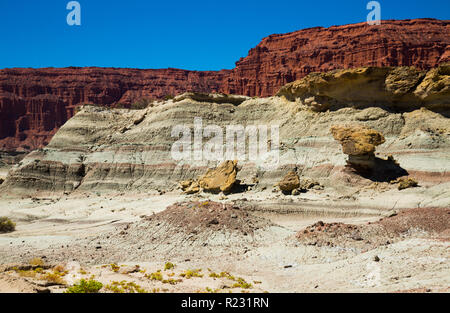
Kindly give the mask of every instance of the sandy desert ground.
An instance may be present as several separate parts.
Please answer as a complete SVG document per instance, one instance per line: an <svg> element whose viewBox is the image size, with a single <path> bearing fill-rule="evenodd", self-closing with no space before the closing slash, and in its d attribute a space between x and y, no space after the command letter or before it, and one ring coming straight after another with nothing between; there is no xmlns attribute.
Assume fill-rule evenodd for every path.
<svg viewBox="0 0 450 313"><path fill-rule="evenodd" d="M413 213L415 224L395 234L361 233L362 238L355 238L352 232L321 238L300 238L306 228L320 221L324 223L344 223L366 228L380 220L387 220L400 217L404 221L413 209L388 210L376 208L383 201L396 199L404 202L401 207L417 207L417 190L407 191L400 195L393 190L384 192L376 198L367 190L361 197L366 201L372 199L372 207L350 209L356 200L333 199L334 195L325 191L312 191L297 197L267 192L250 192L225 196L204 194L187 197L179 192L160 195L100 195L87 193L56 198L17 199L3 197L0 203L0 210L18 221L17 232L0 236L0 258L5 265L1 267L0 292L64 292L67 286L82 278L94 278L107 286L119 286L105 291L124 290L120 282L134 283L147 292L402 292L448 292L450 284L449 258L450 252L448 227L450 218L450 209L440 209L438 214L425 215L427 210ZM222 206L229 205L255 225L254 229L237 232L233 239L216 228L212 234L207 228L218 226L193 221L197 229L189 236L181 235L184 229L177 229L168 216L161 216L161 221L151 227L145 224L149 217L157 216L172 204L184 201L207 206L217 202ZM49 281L44 274L54 272L55 265L60 267L62 281ZM186 278L180 275L190 270L199 270L197 277ZM235 284L238 276L252 286ZM174 263L175 269L164 270L166 262ZM218 225L226 222L226 216L218 215ZM150 277L159 270L163 280ZM43 269L43 273L29 274L39 267ZM327 209L324 203L337 204ZM140 227L146 227L147 231L140 231ZM170 227L163 227L169 221Z"/></svg>

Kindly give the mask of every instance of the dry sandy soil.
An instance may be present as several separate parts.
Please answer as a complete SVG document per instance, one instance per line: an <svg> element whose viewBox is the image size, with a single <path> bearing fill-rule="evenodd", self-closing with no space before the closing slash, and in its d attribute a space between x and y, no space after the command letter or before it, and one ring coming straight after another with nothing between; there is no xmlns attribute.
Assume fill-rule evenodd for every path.
<svg viewBox="0 0 450 313"><path fill-rule="evenodd" d="M162 194L75 194L59 198L8 198L4 195L0 203L0 211L17 221L17 231L0 237L0 292L61 292L82 278L92 278L103 283L102 292L134 291L161 292L429 292L448 292L450 284L450 226L450 209L418 208L415 189L402 191L388 190L374 197L370 190L360 192L357 199L353 197L341 198L326 189L320 191L312 190L297 196L287 196L279 193L251 191L227 196L206 194L187 196L177 192ZM398 208L380 209L378 204L387 202L398 203L400 198L403 202ZM175 269L165 269L166 262L174 263ZM60 279L46 274L55 272L55 265ZM368 204L363 208L357 204L359 200Z"/></svg>

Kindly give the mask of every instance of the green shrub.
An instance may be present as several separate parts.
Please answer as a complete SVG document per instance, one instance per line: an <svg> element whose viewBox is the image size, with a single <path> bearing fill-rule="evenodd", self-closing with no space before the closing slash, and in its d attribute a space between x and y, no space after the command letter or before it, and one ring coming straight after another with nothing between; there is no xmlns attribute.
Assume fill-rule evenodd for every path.
<svg viewBox="0 0 450 313"><path fill-rule="evenodd" d="M66 283L64 279L62 278L60 273L59 273L53 272L55 273L47 273L43 275L41 275L40 279L45 280L48 282L60 285L66 285Z"/></svg>
<svg viewBox="0 0 450 313"><path fill-rule="evenodd" d="M147 293L147 291L140 286L133 282L128 282L124 281L118 282L119 281L114 281L110 284L105 286L105 289L113 292L114 293Z"/></svg>
<svg viewBox="0 0 450 313"><path fill-rule="evenodd" d="M199 273L201 272L201 269L195 269L191 270L187 270L184 272L180 274L180 276L186 278L186 279L190 279L192 277L203 277L203 274Z"/></svg>
<svg viewBox="0 0 450 313"><path fill-rule="evenodd" d="M110 265L112 271L117 273L120 269L120 266L116 265L118 264L113 263L111 264Z"/></svg>
<svg viewBox="0 0 450 313"><path fill-rule="evenodd" d="M163 280L163 276L160 271L159 269L158 271L153 273L143 275L147 278L151 280L163 281L161 280Z"/></svg>
<svg viewBox="0 0 450 313"><path fill-rule="evenodd" d="M173 269L175 266L173 263L169 262L168 261L165 265L164 269L167 270Z"/></svg>
<svg viewBox="0 0 450 313"><path fill-rule="evenodd" d="M237 282L233 284L232 288L241 288L248 289L253 288L252 284L251 283L247 283L244 278L239 277L235 277L230 274L227 272L222 272L219 274L212 272L209 275L209 277L216 278L226 278L230 280ZM260 282L255 281L255 285L257 283L262 283Z"/></svg>
<svg viewBox="0 0 450 313"><path fill-rule="evenodd" d="M103 286L103 284L97 281L91 279L91 280L87 281L83 279L79 281L80 282L66 289L65 293L98 293L98 292Z"/></svg>
<svg viewBox="0 0 450 313"><path fill-rule="evenodd" d="M236 288L241 288L248 289L252 288L252 284L248 283L242 278L238 277L237 280L237 282L231 287Z"/></svg>
<svg viewBox="0 0 450 313"><path fill-rule="evenodd" d="M0 217L0 233L5 233L14 231L15 229L16 224L6 217Z"/></svg>

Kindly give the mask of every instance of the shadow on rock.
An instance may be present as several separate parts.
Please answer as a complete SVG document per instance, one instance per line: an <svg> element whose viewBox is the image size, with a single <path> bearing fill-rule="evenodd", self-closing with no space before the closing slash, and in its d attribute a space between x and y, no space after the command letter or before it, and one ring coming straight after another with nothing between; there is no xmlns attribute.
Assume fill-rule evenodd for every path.
<svg viewBox="0 0 450 313"><path fill-rule="evenodd" d="M367 155L364 156L350 156L347 162L347 167L350 168L359 175L363 177L371 180L375 182L390 182L399 178L410 174L407 171L399 165L397 161L390 155L387 160L373 156Z"/></svg>

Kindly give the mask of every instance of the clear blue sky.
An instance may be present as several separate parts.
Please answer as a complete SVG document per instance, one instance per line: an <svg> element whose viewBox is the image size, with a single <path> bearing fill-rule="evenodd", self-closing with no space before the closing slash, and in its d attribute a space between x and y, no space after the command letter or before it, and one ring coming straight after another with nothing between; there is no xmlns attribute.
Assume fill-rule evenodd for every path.
<svg viewBox="0 0 450 313"><path fill-rule="evenodd" d="M340 25L365 21L369 11L365 9L369 0L315 0L304 1L300 0L168 0L164 1L146 0L79 0L81 7L81 26L68 26L66 22L68 0L0 0L0 68L23 67L52 67L85 66L147 68L164 68L171 67L195 70L205 70L232 69L239 58L247 55L249 49L258 44L262 38L274 33L284 33L310 27ZM382 11L382 19L402 19L427 17L450 20L450 0L380 0Z"/></svg>

